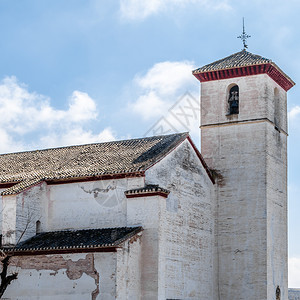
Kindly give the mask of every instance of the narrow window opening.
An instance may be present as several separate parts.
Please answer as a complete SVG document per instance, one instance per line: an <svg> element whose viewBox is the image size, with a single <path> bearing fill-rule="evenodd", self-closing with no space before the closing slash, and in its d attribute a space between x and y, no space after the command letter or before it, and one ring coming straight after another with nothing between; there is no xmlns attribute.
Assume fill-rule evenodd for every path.
<svg viewBox="0 0 300 300"><path fill-rule="evenodd" d="M276 300L280 300L281 298L281 292L279 286L277 286L276 291Z"/></svg>
<svg viewBox="0 0 300 300"><path fill-rule="evenodd" d="M236 85L234 85L234 86L230 88L229 95L228 103L229 109L228 113L231 114L238 114L239 112L239 87Z"/></svg>
<svg viewBox="0 0 300 300"><path fill-rule="evenodd" d="M40 233L41 231L41 223L38 219L38 221L36 221L36 234Z"/></svg>

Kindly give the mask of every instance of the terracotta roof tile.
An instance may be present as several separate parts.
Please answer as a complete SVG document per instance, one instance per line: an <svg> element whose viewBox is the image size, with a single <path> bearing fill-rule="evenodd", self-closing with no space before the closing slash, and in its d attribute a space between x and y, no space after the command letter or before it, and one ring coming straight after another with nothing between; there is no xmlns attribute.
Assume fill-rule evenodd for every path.
<svg viewBox="0 0 300 300"><path fill-rule="evenodd" d="M158 136L136 139L93 144L57 148L33 151L6 154L0 155L0 184L15 183L17 184L1 193L4 195L13 194L18 193L32 185L44 180L56 180L97 176L138 172L142 172L161 159L187 137L189 133L181 133L163 136Z"/></svg>
<svg viewBox="0 0 300 300"><path fill-rule="evenodd" d="M193 74L198 74L204 72L219 70L228 69L246 66L261 64L272 63L272 60L263 57L258 55L253 54L245 50L236 53L222 59L216 61L212 63L208 64L193 71Z"/></svg>
<svg viewBox="0 0 300 300"><path fill-rule="evenodd" d="M41 233L19 244L13 248L4 248L6 252L12 251L16 252L25 251L55 250L73 249L90 248L96 248L117 247L126 240L132 237L143 230L142 227L123 227L119 228L92 229L80 230L76 230L58 231Z"/></svg>
<svg viewBox="0 0 300 300"><path fill-rule="evenodd" d="M16 194L32 186L37 184L43 180L44 179L38 178L34 178L30 179L26 179L16 184L9 188L8 188L1 193L3 195L7 195Z"/></svg>
<svg viewBox="0 0 300 300"><path fill-rule="evenodd" d="M166 189L162 188L157 185L146 185L146 186L142 188L134 189L126 191L125 190L125 195L138 195L149 194L157 192L167 195L171 192L170 191Z"/></svg>

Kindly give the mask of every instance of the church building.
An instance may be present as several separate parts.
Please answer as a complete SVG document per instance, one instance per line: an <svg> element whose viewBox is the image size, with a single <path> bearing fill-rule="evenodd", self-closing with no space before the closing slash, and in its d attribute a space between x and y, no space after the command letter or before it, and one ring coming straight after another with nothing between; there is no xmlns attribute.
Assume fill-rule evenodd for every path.
<svg viewBox="0 0 300 300"><path fill-rule="evenodd" d="M1 274L2 279L15 275L5 289L3 299L18 300L101 300L176 300L288 300L287 238L287 92L295 83L271 60L244 50L194 70L193 75L201 82L201 153L186 132L128 140L15 153L0 155L0 172L2 257L9 257L8 271Z"/></svg>

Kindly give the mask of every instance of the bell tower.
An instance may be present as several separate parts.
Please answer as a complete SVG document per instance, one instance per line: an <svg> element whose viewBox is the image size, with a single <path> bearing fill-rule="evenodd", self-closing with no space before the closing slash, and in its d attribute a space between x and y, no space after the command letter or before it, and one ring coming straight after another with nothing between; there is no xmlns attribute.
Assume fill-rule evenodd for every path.
<svg viewBox="0 0 300 300"><path fill-rule="evenodd" d="M287 100L286 93L295 83L271 60L251 53L244 50L193 71L194 76L201 82L201 152L207 164L216 176L216 220L215 227L216 249L215 253L217 292L217 300L244 300L288 299L287 266Z"/></svg>

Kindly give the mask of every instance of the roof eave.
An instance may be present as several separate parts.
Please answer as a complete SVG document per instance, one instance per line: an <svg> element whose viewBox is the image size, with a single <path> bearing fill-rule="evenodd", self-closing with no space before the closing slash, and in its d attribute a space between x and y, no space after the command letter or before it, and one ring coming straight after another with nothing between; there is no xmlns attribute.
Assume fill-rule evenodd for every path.
<svg viewBox="0 0 300 300"><path fill-rule="evenodd" d="M39 249L26 249L22 250L10 249L4 250L6 249L2 249L4 253L8 255L19 256L41 255L54 254L80 253L101 252L116 252L118 247L119 246L103 246L99 247L90 247L66 248L58 249L60 248Z"/></svg>
<svg viewBox="0 0 300 300"><path fill-rule="evenodd" d="M136 236L140 236L142 231L143 231L143 227L139 226L132 229L135 229L124 236L120 238L112 243L108 244L89 245L69 246L44 247L35 247L21 248L23 247L18 248L13 246L7 247L1 247L2 251L8 255L38 255L47 254L70 253L74 253L97 252L115 252L119 248L123 247L125 241L130 240Z"/></svg>
<svg viewBox="0 0 300 300"><path fill-rule="evenodd" d="M193 72L193 75L201 82L220 80L239 77L255 75L262 74L266 74L269 76L286 91L287 91L295 85L295 82L278 67L275 63L271 62L272 63L254 64L248 65L231 68L227 68L208 71L200 72Z"/></svg>
<svg viewBox="0 0 300 300"><path fill-rule="evenodd" d="M189 137L189 133L188 132L184 132L181 137L169 150L164 153L156 160L152 163L147 166L144 171L146 171L158 163L173 151L185 140Z"/></svg>
<svg viewBox="0 0 300 300"><path fill-rule="evenodd" d="M13 195L17 195L43 182L45 182L49 185L58 184L62 184L78 182L93 181L100 180L115 179L119 179L131 177L143 177L145 172L143 171L134 171L136 172L114 173L109 173L100 175L96 175L77 177L72 177L50 178L52 177L38 179L31 184L25 186L16 190L14 189L15 185L16 185L22 182L16 182L16 184L9 183L9 187L0 193L0 195L4 196Z"/></svg>

